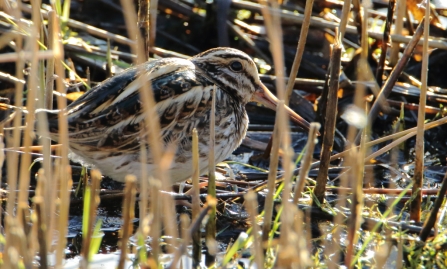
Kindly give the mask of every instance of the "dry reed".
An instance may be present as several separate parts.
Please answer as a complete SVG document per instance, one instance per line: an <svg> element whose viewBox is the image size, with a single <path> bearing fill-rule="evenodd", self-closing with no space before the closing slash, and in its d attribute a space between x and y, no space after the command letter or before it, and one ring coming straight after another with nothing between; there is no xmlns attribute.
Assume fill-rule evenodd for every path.
<svg viewBox="0 0 447 269"><path fill-rule="evenodd" d="M414 199L411 203L410 212L410 218L414 221L419 222L421 218L421 209L422 197L421 192L424 175L424 128L423 128L425 121L425 109L427 98L428 65L429 59L429 50L428 41L430 29L430 12L429 3L426 3L425 10L424 30L423 35L424 39L423 44L423 50L421 72L421 87L419 99L419 105L417 122L418 132L417 130L415 149L415 166L413 182L413 194Z"/></svg>

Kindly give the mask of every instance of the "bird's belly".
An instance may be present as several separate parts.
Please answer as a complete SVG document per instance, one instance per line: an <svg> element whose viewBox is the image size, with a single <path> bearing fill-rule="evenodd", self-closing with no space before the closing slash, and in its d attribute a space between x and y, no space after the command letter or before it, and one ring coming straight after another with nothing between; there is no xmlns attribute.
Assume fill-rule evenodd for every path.
<svg viewBox="0 0 447 269"><path fill-rule="evenodd" d="M141 179L141 173L142 167L138 155L134 154L130 155L126 154L115 156L104 156L100 155L89 158L83 155L81 151L71 150L76 154L70 156L72 160L82 163L83 165L92 166L99 169L104 175L108 176L117 181L121 182L125 182L125 175L132 174ZM192 151L188 154L176 152L177 153L169 169L168 175L172 183L183 181L191 177L193 169L192 156ZM240 143L238 139L228 138L228 139L215 141L215 163L221 162L231 154ZM202 147L200 150L199 165L199 170L204 173L207 169L209 161L209 148ZM156 166L151 163L145 163L146 169L148 175L154 176L156 172Z"/></svg>
<svg viewBox="0 0 447 269"><path fill-rule="evenodd" d="M117 181L124 182L127 174L134 174L137 178L141 178L141 164L139 151L134 152L106 151L99 151L89 147L74 144L70 144L70 148L76 155L80 156L83 164L92 164L104 174ZM245 136L248 125L248 119L246 116L241 119L237 128L232 124L224 124L224 120L217 124L215 132L215 163L221 162L226 158L238 147ZM183 138L183 143L178 144L177 148L173 161L170 166L168 176L172 183L183 181L191 177L193 169L192 165L192 152L191 137L189 136ZM209 126L199 130L199 167L201 172L205 172L208 166L209 154ZM149 150L148 155L149 156L145 164L147 174L155 177L156 169Z"/></svg>
<svg viewBox="0 0 447 269"><path fill-rule="evenodd" d="M175 160L172 164L170 168L170 173L172 183L183 181L191 177L193 169L192 154L188 154L186 157L183 153L181 156L176 156ZM214 165L224 160L239 146L240 142L239 140L234 140L231 142L226 139L221 141L215 140L215 158ZM207 170L209 163L209 148L199 148L199 167L200 175L207 172Z"/></svg>

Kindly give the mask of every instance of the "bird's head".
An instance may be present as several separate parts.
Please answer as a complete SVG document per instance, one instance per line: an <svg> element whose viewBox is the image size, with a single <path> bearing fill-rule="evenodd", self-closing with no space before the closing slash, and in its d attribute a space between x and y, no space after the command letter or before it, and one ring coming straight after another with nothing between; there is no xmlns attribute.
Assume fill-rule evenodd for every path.
<svg viewBox="0 0 447 269"><path fill-rule="evenodd" d="M273 110L275 110L279 100L272 94L260 80L257 68L253 60L245 53L239 50L231 48L214 48L199 54L190 58L191 62L207 74L208 77L216 83L216 85L244 105L252 101L260 103ZM285 108L290 117L302 127L308 131L310 124L300 116L293 111L288 107Z"/></svg>

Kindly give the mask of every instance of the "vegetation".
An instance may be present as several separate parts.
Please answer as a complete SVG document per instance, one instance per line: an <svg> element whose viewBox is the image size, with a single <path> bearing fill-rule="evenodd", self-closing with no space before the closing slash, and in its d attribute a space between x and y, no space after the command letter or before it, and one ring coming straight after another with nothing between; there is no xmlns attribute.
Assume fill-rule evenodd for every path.
<svg viewBox="0 0 447 269"><path fill-rule="evenodd" d="M0 163L2 167L1 268L85 268L97 262L120 268L196 267L200 265L212 268L248 267L253 264L261 268L445 268L447 243L445 194L447 190L445 108L447 82L444 75L445 49L445 7L390 0L385 4L360 0L279 2L147 0L133 1L33 1L28 2L0 1L0 134ZM172 187L166 173L171 156L159 148L153 159L161 166L159 179L143 173L136 176L147 179L137 186L135 176L127 176L125 185L103 178L99 171L70 162L66 124L59 129L60 143L55 145L48 138L48 120L42 110L53 110L64 123L63 108L97 83L135 64L161 57L187 57L216 46L236 47L250 54L258 65L262 82L282 100L275 115L253 103L247 106L250 118L249 135L229 160L209 169L217 189L200 186L209 179L198 174L198 144L193 149L196 173L190 181ZM309 134L304 135L286 119L285 104L313 123ZM148 119L152 119L153 96L143 89L141 95ZM145 144L158 148L158 136L148 136L142 143L142 155L147 156ZM174 199L191 202L190 207L174 206ZM155 121L148 120L151 130L158 130Z"/></svg>

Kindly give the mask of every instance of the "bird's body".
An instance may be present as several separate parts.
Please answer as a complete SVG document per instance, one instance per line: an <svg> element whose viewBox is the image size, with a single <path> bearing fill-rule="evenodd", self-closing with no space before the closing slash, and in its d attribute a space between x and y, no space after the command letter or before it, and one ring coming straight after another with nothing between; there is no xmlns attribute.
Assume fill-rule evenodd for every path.
<svg viewBox="0 0 447 269"><path fill-rule="evenodd" d="M69 148L87 163L92 164L101 170L103 174L107 175L118 181L123 181L127 174L140 175L141 168L140 151L140 141L147 133L142 129L145 116L139 94L142 83L151 83L161 127L161 138L165 149L170 143L177 146L170 172L172 182L181 181L190 177L192 173L192 129L197 128L199 139L200 170L205 170L208 164L208 149L210 126L210 118L213 90L216 89L215 132L215 161L220 162L230 155L240 144L245 136L248 125L248 118L245 107L248 102L255 99L254 95L264 94L265 86L260 82L254 62L243 52L228 48L216 48L188 59L168 58L149 62L126 70L90 90L66 108L69 130ZM58 120L50 118L50 128L51 138L57 141ZM148 173L152 174L155 169L149 148L147 161L142 164L147 166Z"/></svg>

